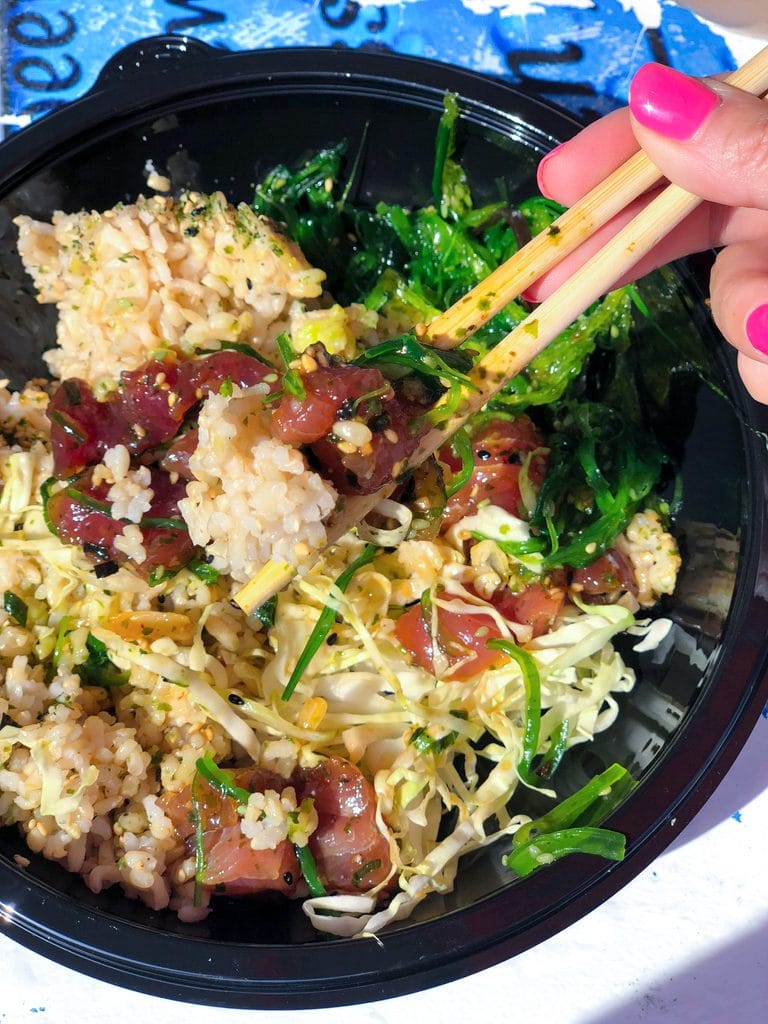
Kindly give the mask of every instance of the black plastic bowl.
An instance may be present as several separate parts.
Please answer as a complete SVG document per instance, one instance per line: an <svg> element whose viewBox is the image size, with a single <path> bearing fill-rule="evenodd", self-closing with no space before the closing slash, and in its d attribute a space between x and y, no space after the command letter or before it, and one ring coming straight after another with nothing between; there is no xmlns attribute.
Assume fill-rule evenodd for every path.
<svg viewBox="0 0 768 1024"><path fill-rule="evenodd" d="M669 439L682 449L686 502L678 533L686 561L676 596L665 610L676 623L667 645L635 662L641 677L614 727L589 746L574 749L561 772L565 794L614 759L640 775L642 783L610 823L628 836L628 856L618 866L575 855L524 881L514 881L500 863L501 847L487 849L461 865L454 893L425 901L411 920L388 929L380 946L372 941L332 940L314 935L299 906L278 899L219 904L204 924L183 925L170 913L155 913L111 890L97 896L57 865L35 857L24 870L13 859L26 848L14 829L0 830L0 924L18 941L81 972L162 996L210 1004L269 1008L331 1005L387 997L444 982L497 963L549 937L608 898L658 855L703 804L729 767L768 698L768 566L766 450L741 420L766 430L768 419L732 385L734 407L701 388L688 436ZM438 64L347 50L297 50L228 55L187 40L147 40L112 60L89 97L27 129L0 147L0 367L18 383L40 371L39 353L53 337L53 316L36 305L15 253L10 219L20 211L45 218L55 209L106 208L143 190L146 160L172 173L174 184L223 189L232 198L249 199L252 184L266 169L347 137L353 147L369 125L360 192L363 197L414 204L427 200L435 130L445 89L460 94L465 130L463 157L478 197L495 195L497 178L505 179L513 198L531 194L539 156L578 128L569 116L492 80ZM704 306L689 283L690 311L703 333L711 330Z"/></svg>

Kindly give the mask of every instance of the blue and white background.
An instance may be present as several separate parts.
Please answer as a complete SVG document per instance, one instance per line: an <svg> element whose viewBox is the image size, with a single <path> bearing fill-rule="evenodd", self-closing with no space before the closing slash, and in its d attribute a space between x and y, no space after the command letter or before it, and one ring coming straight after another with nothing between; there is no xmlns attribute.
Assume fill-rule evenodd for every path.
<svg viewBox="0 0 768 1024"><path fill-rule="evenodd" d="M360 1007L292 1013L222 1010L180 1006L84 978L18 946L0 929L0 1024L133 1024L140 1020L192 1024L322 1024L489 1024L764 1024L768 1018L768 902L766 876L768 837L768 709L716 795L659 859L606 904L565 931L510 962L434 990ZM324 45L382 50L435 59L501 77L589 119L624 103L632 75L642 63L654 59L698 76L730 70L758 49L759 43L708 25L670 0L397 0L369 5L351 0L0 0L0 134L12 131L87 92L105 61L125 45L152 34L176 32L228 49Z"/></svg>
<svg viewBox="0 0 768 1024"><path fill-rule="evenodd" d="M560 103L583 117L604 113L625 99L630 78L640 64L654 59L700 75L734 68L735 53L721 32L669 0L389 0L378 5L348 0L15 0L2 0L4 58L1 112L7 122L40 115L79 96L90 87L106 58L127 44L148 35L168 32L189 34L218 47L236 50L283 46L329 45L383 50L436 59L504 78Z"/></svg>

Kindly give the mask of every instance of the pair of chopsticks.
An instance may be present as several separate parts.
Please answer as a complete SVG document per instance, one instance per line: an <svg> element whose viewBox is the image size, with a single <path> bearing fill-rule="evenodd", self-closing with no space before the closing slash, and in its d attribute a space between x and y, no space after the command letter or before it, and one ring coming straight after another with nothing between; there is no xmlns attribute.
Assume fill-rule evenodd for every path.
<svg viewBox="0 0 768 1024"><path fill-rule="evenodd" d="M474 389L465 388L459 407L440 428L434 428L424 435L408 463L413 470L444 445L456 431L549 344L700 204L702 199L671 183L596 254L474 366L468 375ZM625 163L461 299L419 332L422 341L441 349L455 348L632 202L659 182L662 174L641 151ZM269 562L234 598L248 614L284 587L297 572L297 567L286 562ZM332 515L326 524L328 543L333 543L362 520L396 487L394 480L372 494L348 497L342 509ZM768 46L725 80L730 84L760 97L768 91Z"/></svg>

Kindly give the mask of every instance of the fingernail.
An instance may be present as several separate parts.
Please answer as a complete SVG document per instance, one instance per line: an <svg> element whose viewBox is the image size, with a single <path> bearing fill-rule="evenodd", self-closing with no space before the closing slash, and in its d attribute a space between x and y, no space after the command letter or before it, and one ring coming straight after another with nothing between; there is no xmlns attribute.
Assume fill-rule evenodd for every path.
<svg viewBox="0 0 768 1024"><path fill-rule="evenodd" d="M752 346L763 355L768 355L768 304L764 304L755 308L749 315L746 322L746 334Z"/></svg>
<svg viewBox="0 0 768 1024"><path fill-rule="evenodd" d="M666 66L652 63L640 68L630 85L629 108L634 118L643 126L667 138L685 142L695 134L710 114L721 102L720 96L702 83Z"/></svg>
<svg viewBox="0 0 768 1024"><path fill-rule="evenodd" d="M547 198L551 197L547 190L545 182L545 170L547 165L550 161L563 147L566 143L561 143L544 156L539 163L537 171L537 181L540 192Z"/></svg>

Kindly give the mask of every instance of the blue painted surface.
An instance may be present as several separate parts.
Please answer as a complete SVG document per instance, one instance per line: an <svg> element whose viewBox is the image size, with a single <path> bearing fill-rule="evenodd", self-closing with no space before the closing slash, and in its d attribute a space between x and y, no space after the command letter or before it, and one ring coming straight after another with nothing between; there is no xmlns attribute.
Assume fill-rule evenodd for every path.
<svg viewBox="0 0 768 1024"><path fill-rule="evenodd" d="M166 32L184 33L228 50L317 45L375 49L437 59L519 83L581 116L594 117L623 102L634 70L649 60L661 60L690 73L704 74L731 69L735 62L723 38L686 11L667 0L654 4L637 0L515 0L418 0L369 6L349 0L119 0L5 0L2 29L3 60L2 114L38 116L77 97L90 88L106 59L126 45L146 36Z"/></svg>

